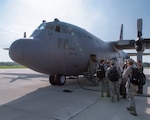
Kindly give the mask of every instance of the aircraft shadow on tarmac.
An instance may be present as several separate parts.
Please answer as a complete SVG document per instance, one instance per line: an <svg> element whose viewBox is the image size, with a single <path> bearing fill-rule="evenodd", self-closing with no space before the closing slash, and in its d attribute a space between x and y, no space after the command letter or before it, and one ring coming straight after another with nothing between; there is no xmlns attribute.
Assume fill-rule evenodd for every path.
<svg viewBox="0 0 150 120"><path fill-rule="evenodd" d="M17 80L31 80L32 78L37 78L38 77L38 78L47 78L48 79L48 75L45 75L45 74L34 74L34 73L28 73L28 74L24 73L22 75L21 73L0 73L1 75L6 75L11 77L5 77L5 78L8 78L12 80L10 82L13 82ZM12 76L15 76L15 77L12 77ZM17 77L16 77L17 76Z"/></svg>
<svg viewBox="0 0 150 120"><path fill-rule="evenodd" d="M51 86L40 88L35 91L28 94L22 97L11 102L5 104L0 107L0 118L7 119L16 117L17 119L18 120L22 119L23 120L22 116L26 115L25 119L32 120L33 120L33 118L37 120L67 120L73 116L77 114L83 110L88 106L92 104L96 101L97 101L97 93L90 92L85 92L85 90L81 89L78 84L76 80L70 80L72 81L68 81L65 86ZM9 117L5 114L9 112ZM70 90L70 92L66 91L63 90ZM90 99L89 97L90 95Z"/></svg>

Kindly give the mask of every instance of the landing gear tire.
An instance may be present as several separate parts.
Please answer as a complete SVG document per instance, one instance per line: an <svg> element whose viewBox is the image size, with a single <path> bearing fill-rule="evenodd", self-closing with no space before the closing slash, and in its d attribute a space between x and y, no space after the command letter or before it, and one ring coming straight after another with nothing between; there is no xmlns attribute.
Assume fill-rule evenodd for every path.
<svg viewBox="0 0 150 120"><path fill-rule="evenodd" d="M49 77L49 81L51 85L60 85L60 86L64 85L66 81L66 77L62 75L58 74L60 75L51 76Z"/></svg>
<svg viewBox="0 0 150 120"><path fill-rule="evenodd" d="M49 81L51 85L56 85L55 80L55 76L49 76Z"/></svg>
<svg viewBox="0 0 150 120"><path fill-rule="evenodd" d="M55 81L57 85L64 85L66 81L66 77L62 75L57 75L56 77L56 81Z"/></svg>

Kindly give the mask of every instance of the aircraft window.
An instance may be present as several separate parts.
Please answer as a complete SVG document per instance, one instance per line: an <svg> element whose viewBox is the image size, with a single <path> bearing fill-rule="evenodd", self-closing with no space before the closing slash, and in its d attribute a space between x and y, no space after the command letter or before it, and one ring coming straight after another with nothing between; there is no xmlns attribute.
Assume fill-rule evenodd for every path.
<svg viewBox="0 0 150 120"><path fill-rule="evenodd" d="M72 27L67 27L69 26L62 25L61 28L61 32L64 33L72 35Z"/></svg>
<svg viewBox="0 0 150 120"><path fill-rule="evenodd" d="M74 36L76 34L73 32L71 32L71 35Z"/></svg>
<svg viewBox="0 0 150 120"><path fill-rule="evenodd" d="M67 28L63 27L61 27L61 32L63 33L67 33Z"/></svg>
<svg viewBox="0 0 150 120"><path fill-rule="evenodd" d="M55 27L56 26L50 26L50 28L52 31Z"/></svg>
<svg viewBox="0 0 150 120"><path fill-rule="evenodd" d="M37 29L39 30L44 29L45 29L46 23L42 23Z"/></svg>
<svg viewBox="0 0 150 120"><path fill-rule="evenodd" d="M64 41L64 48L69 48L69 42L66 38Z"/></svg>
<svg viewBox="0 0 150 120"><path fill-rule="evenodd" d="M68 27L67 29L67 33L73 35L74 35L74 33L72 29L72 27Z"/></svg>
<svg viewBox="0 0 150 120"><path fill-rule="evenodd" d="M56 27L55 31L58 32L60 32L60 26L56 26Z"/></svg>
<svg viewBox="0 0 150 120"><path fill-rule="evenodd" d="M54 26L52 25L48 25L44 28L51 30L54 30Z"/></svg>

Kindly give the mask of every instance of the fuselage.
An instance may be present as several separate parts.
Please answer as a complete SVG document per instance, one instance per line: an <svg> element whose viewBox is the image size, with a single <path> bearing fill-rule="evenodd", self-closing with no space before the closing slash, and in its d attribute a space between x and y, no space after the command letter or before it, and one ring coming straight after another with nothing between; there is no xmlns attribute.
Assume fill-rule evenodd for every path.
<svg viewBox="0 0 150 120"><path fill-rule="evenodd" d="M12 43L10 47L9 54L12 60L16 62L34 70L42 73L54 75L58 74L69 75L75 75L82 74L87 66L87 65L89 61L91 53L92 54L96 55L97 58L103 58L110 59L114 57L120 58L124 56L123 52L117 50L113 47L111 43L107 42L105 42L81 28L67 23L61 22L56 19L52 22L44 22L34 31L30 37L31 38L25 38L19 39Z"/></svg>

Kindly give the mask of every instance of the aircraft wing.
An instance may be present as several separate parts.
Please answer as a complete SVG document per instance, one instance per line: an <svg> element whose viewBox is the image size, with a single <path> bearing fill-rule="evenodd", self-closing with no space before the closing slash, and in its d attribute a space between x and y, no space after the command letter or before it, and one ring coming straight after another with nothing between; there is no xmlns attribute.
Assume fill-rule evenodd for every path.
<svg viewBox="0 0 150 120"><path fill-rule="evenodd" d="M138 44L139 41L137 39L137 41L132 39L133 40L120 40L115 42L111 42L116 49L124 50L125 49L135 49L137 44ZM141 43L142 41L142 46L143 44L146 49L150 49L150 38L142 38L144 39L140 40Z"/></svg>
<svg viewBox="0 0 150 120"><path fill-rule="evenodd" d="M112 43L114 47L121 50L126 49L135 49L135 40L120 40Z"/></svg>
<svg viewBox="0 0 150 120"><path fill-rule="evenodd" d="M146 44L146 49L150 49L150 39L149 38L145 38L144 40L145 46Z"/></svg>
<svg viewBox="0 0 150 120"><path fill-rule="evenodd" d="M137 56L137 53L126 53L130 56ZM143 53L141 54L145 56L146 55L150 55L150 53Z"/></svg>

